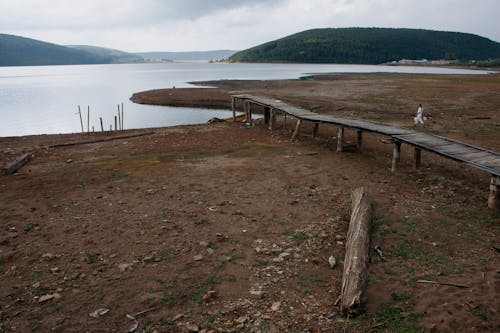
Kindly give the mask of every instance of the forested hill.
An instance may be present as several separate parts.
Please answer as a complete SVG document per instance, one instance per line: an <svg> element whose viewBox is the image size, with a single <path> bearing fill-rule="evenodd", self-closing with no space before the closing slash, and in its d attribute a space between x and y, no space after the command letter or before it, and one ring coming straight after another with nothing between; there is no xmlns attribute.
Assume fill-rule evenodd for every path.
<svg viewBox="0 0 500 333"><path fill-rule="evenodd" d="M20 66L43 65L59 65L109 63L113 61L112 57L101 56L82 50L63 46L23 37L4 34L0 34L0 66Z"/></svg>
<svg viewBox="0 0 500 333"><path fill-rule="evenodd" d="M289 62L322 63L378 64L405 59L426 59L431 60L440 59L481 60L493 58L500 58L500 43L472 34L414 29L372 28L326 28L305 31L238 52L228 59L232 62Z"/></svg>

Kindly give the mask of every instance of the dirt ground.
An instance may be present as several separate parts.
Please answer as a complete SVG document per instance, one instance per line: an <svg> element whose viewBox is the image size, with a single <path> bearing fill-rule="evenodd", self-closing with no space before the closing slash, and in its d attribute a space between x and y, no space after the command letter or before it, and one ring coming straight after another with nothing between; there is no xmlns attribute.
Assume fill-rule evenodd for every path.
<svg viewBox="0 0 500 333"><path fill-rule="evenodd" d="M362 150L336 153L336 127L320 127L318 138L311 138L312 127L307 123L297 142L290 142L291 121L285 130L280 117L278 129L271 133L259 121L252 128L242 123L222 123L154 129L151 135L50 149L53 144L84 141L152 131L142 130L108 133L30 136L15 138L0 138L0 161L4 166L26 152L32 152L35 158L13 176L0 175L0 300L0 332L125 332L137 326L137 332L500 332L500 281L499 238L500 214L486 209L490 175L435 155L423 153L423 168L413 171L411 147L403 146L401 170L393 176L390 171L391 145L382 143L384 137L365 134ZM230 91L268 95L320 112L387 122L409 127L417 104L423 102L428 118L426 130L500 152L500 75L447 76L392 74L323 75L305 80L269 81L227 81L204 83L216 86L221 103ZM356 317L343 317L335 303L339 296L352 190L362 185L368 190L374 208L370 269L364 310ZM149 92L162 100L157 104L210 106L210 95L217 90L172 90ZM422 283L418 280L460 284L466 287ZM332 269L327 260L333 255L337 265ZM348 140L353 141L356 133L347 132Z"/></svg>

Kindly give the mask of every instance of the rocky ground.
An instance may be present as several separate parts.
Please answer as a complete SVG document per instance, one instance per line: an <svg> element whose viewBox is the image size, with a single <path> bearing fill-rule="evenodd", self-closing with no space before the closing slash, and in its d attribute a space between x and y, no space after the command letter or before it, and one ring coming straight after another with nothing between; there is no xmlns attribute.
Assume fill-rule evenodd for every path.
<svg viewBox="0 0 500 333"><path fill-rule="evenodd" d="M30 136L19 138L0 138L0 155L3 166L26 152L32 152L35 159L13 176L0 176L1 325L0 331L115 332L365 332L492 332L500 330L499 301L500 282L498 245L500 216L486 209L489 175L431 154L423 154L423 168L415 172L412 167L412 150L403 146L402 168L395 176L390 173L391 145L383 144L383 136L365 135L363 150L335 153L335 127L320 127L318 138L313 139L307 125L296 143L290 142L291 126L286 129L278 118L279 128L272 133L261 124L251 127L239 122L154 129L152 134L89 144L51 148L54 144L111 138L118 135L150 132L142 130L111 134ZM204 83L218 86L221 103L230 91L264 94L325 113L364 118L409 126L419 101L429 113L427 130L500 151L500 81L498 75L476 76L435 76L429 75L363 74L322 76L309 80L259 82L231 81ZM361 185L367 188L374 207L370 270L364 311L354 318L341 315L335 303L339 295L347 227L350 217L350 192ZM207 105L207 90L184 92L178 89L154 93L164 104L189 103ZM461 284L467 287L422 283L418 280ZM335 257L336 265L332 268L329 259ZM348 133L348 140L353 141L355 133Z"/></svg>

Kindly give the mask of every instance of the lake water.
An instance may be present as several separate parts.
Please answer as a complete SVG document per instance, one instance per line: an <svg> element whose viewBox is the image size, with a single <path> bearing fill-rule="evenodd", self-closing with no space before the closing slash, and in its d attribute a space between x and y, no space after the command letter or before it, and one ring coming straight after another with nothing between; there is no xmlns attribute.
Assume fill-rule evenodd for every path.
<svg viewBox="0 0 500 333"><path fill-rule="evenodd" d="M423 67L351 65L293 64L220 64L198 63L163 63L159 64L132 64L65 66L0 67L0 136L14 136L36 134L70 133L82 131L77 106L81 105L85 131L87 126L87 106L90 106L90 122L96 130L100 130L99 116L103 118L105 130L114 122L114 117L117 113L117 104L124 103L124 125L125 129L155 127L202 123L213 117L225 118L230 116L230 111L138 105L128 101L132 94L144 90L174 87L189 87L188 82L227 79L256 79L260 80L297 78L311 73L346 72L391 72L453 74L485 74L485 71Z"/></svg>

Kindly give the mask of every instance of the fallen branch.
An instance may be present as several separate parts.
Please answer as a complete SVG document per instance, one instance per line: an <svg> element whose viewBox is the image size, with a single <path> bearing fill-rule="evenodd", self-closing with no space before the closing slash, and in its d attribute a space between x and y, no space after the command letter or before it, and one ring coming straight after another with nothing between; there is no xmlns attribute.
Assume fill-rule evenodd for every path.
<svg viewBox="0 0 500 333"><path fill-rule="evenodd" d="M453 283L445 282L441 282L425 280L418 280L417 283L424 283L429 284L444 285L453 286L461 288L470 288L470 287L466 285Z"/></svg>
<svg viewBox="0 0 500 333"><path fill-rule="evenodd" d="M109 138L99 139L86 141L82 141L69 143L50 145L49 148L55 148L71 146L79 145L96 143L109 141L137 137L143 136L150 135L154 134L156 132L147 132L145 133L133 134L120 136L116 136Z"/></svg>
<svg viewBox="0 0 500 333"><path fill-rule="evenodd" d="M23 155L19 158L19 159L9 165L3 169L4 174L6 175L10 175L14 173L30 161L31 161L32 157L33 157L31 153L27 153Z"/></svg>

